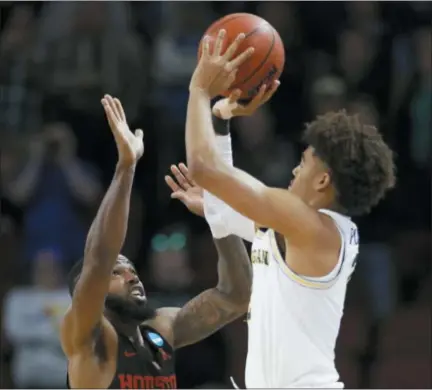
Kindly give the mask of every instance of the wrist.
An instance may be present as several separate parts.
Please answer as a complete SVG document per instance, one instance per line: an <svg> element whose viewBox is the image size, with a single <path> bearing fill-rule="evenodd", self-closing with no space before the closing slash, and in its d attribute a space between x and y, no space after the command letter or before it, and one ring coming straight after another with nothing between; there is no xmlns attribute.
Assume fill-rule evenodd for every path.
<svg viewBox="0 0 432 390"><path fill-rule="evenodd" d="M118 161L116 167L116 172L119 173L135 173L136 163Z"/></svg>
<svg viewBox="0 0 432 390"><path fill-rule="evenodd" d="M209 100L209 104L210 103L211 97L208 91L207 90L200 87L192 87L189 89L190 95L204 98Z"/></svg>

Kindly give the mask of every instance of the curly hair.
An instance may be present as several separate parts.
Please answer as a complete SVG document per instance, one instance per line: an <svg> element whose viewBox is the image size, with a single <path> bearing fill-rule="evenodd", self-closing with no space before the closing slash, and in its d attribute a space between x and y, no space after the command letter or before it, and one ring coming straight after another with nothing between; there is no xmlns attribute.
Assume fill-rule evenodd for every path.
<svg viewBox="0 0 432 390"><path fill-rule="evenodd" d="M384 196L387 190L391 189L395 184L395 167L393 159L393 153L374 126L362 124L357 115L348 115L345 110L331 112L321 116L307 125L302 140L313 148L315 153L330 169L330 174L336 190L337 206L340 211L351 216L357 216L368 213Z"/></svg>

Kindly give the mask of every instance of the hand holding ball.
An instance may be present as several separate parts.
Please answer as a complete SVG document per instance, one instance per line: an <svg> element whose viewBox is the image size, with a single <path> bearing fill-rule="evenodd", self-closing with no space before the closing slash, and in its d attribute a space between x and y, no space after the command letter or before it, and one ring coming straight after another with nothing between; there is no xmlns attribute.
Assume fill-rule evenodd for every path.
<svg viewBox="0 0 432 390"><path fill-rule="evenodd" d="M266 85L268 89L273 85L274 81L278 80L284 67L285 55L282 41L276 30L265 20L255 15L243 13L227 15L211 25L205 34L206 40L202 39L199 48L199 59L202 56L205 40L209 46L209 51L212 55L221 30L227 31L221 41L220 54L225 57L227 49L231 47L234 51L226 62L238 60L238 67L236 73L230 76L236 78L225 90L219 91L219 95L228 96L233 91L239 88L242 92L239 99L250 100L257 95L262 85ZM246 52L249 48L253 48L253 54L250 52L243 57L238 57ZM237 40L241 33L245 34L244 38Z"/></svg>

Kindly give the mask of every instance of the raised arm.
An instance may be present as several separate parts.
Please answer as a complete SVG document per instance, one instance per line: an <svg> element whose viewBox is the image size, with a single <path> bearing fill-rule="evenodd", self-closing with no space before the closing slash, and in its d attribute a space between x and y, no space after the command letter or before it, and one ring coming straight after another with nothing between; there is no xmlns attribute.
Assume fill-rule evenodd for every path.
<svg viewBox="0 0 432 390"><path fill-rule="evenodd" d="M255 226L254 222L237 211L208 191L203 192L205 218L208 222L213 234L214 238L222 238L232 234L242 238L247 241L252 242L255 235ZM218 107L223 107L225 102L220 100L213 108L213 123L216 135L216 148L221 160L229 166L233 166L233 156L230 131L230 120L225 120L217 116L218 112ZM229 99L224 99L228 105Z"/></svg>
<svg viewBox="0 0 432 390"><path fill-rule="evenodd" d="M210 335L226 324L234 320L246 312L250 297L252 282L252 270L250 260L245 247L241 238L232 235L219 239L214 239L218 255L218 285L214 288L205 291L190 301L182 308L165 308L160 310L161 317L167 320L168 333L173 344L177 348L194 343ZM171 196L182 201L190 211L200 216L204 216L202 193L202 189L190 180L187 169L183 163L179 167L173 166L172 171L174 178L166 176L166 182L173 192ZM210 208L210 212L215 216L215 221L222 218L216 218L216 211ZM208 220L206 215L207 222L212 226Z"/></svg>
<svg viewBox="0 0 432 390"><path fill-rule="evenodd" d="M165 177L167 183L173 191L172 197L181 200L191 212L205 217L215 238L222 238L232 234L242 238L247 241L252 242L255 235L255 223L250 219L245 217L224 202L207 191L203 191L191 178L187 166L181 163L177 166L171 165L171 171L177 181L176 184L170 176ZM231 138L229 132L229 121L225 121L218 118L214 117L215 129L217 135L217 146L218 152L222 160L231 167L233 164Z"/></svg>
<svg viewBox="0 0 432 390"><path fill-rule="evenodd" d="M105 297L108 291L112 271L123 244L127 229L130 198L135 168L137 162L143 153L142 131L138 129L135 135L130 131L120 102L106 95L102 102L111 129L117 145L119 158L114 177L88 233L85 249L83 268L75 287L71 306L65 317L62 328L62 344L67 354L90 341L94 330L102 322Z"/></svg>
<svg viewBox="0 0 432 390"><path fill-rule="evenodd" d="M217 152L210 101L214 96L227 89L227 83L230 79L230 72L234 71L241 57L245 52L230 62L233 53L237 50L229 47L222 56L216 48L224 46L219 42L215 42L215 52L210 54L204 50L203 54L191 81L186 124L186 143L187 159L192 178L202 187L243 215L259 225L272 228L287 237L308 240L315 237L317 232L321 231L321 221L318 214L297 197L284 189L271 188L249 175L225 163ZM259 103L261 99L265 99L265 85L251 104ZM218 40L223 39L220 34ZM238 41L232 45L238 45Z"/></svg>
<svg viewBox="0 0 432 390"><path fill-rule="evenodd" d="M214 240L218 253L218 273L219 281L216 287L203 292L191 300L182 309L161 309L161 314L170 317L172 322L173 346L178 348L195 343L209 336L225 325L233 321L246 313L250 298L252 283L252 270L248 254L242 240L234 236Z"/></svg>

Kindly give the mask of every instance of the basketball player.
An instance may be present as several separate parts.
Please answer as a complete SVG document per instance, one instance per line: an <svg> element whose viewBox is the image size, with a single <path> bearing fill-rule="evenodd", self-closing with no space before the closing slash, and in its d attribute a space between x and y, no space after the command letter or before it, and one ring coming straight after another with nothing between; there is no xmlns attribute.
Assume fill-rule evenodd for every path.
<svg viewBox="0 0 432 390"><path fill-rule="evenodd" d="M135 167L144 150L142 130L137 130L134 135L129 129L121 103L109 96L104 96L102 103L118 148L118 161L114 177L88 234L83 262L76 265L71 272L69 286L72 297L72 303L65 316L61 329L61 343L68 360L68 373L67 384L69 388L105 388L125 389L176 388L176 378L174 370L174 350L205 338L247 311L252 281L250 261L243 243L239 238L232 236L214 241L219 255L218 269L219 283L215 288L207 290L190 301L182 308L165 308L154 310L148 306L143 286L132 263L120 253L127 230L130 197ZM181 193L179 186L175 193Z"/></svg>
<svg viewBox="0 0 432 390"><path fill-rule="evenodd" d="M368 213L395 183L394 163L391 151L375 128L361 123L357 117L348 115L345 111L323 115L307 125L303 139L307 146L298 165L293 172L294 178L286 189L269 187L256 179L232 166L230 135L215 137L210 100L225 91L235 78L236 67L254 52L249 49L236 58L231 59L245 35L241 36L222 53L225 32L220 31L211 54L208 40L204 39L203 54L191 79L186 126L186 144L189 172L182 166L182 170L207 191L204 195L206 215L214 236L218 238L235 233L252 242L253 285L248 317L248 350L245 378L247 388L342 388L334 362L334 350L342 315L347 284L355 267L359 242L358 230L351 217ZM276 83L265 96L265 85L249 106L243 106L236 102L237 90L231 98L220 101L213 109L214 113L226 120L234 116L249 115L277 89ZM226 222L224 227L211 225L222 216ZM217 219L208 213L209 207L218 209Z"/></svg>

